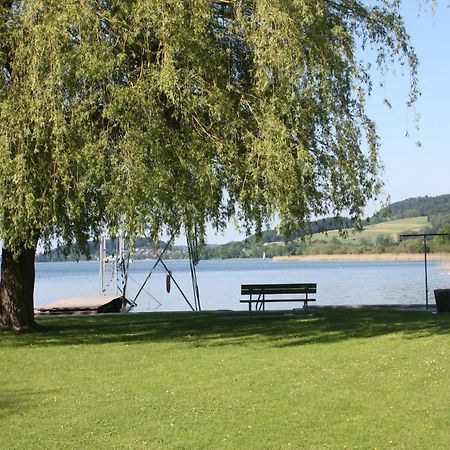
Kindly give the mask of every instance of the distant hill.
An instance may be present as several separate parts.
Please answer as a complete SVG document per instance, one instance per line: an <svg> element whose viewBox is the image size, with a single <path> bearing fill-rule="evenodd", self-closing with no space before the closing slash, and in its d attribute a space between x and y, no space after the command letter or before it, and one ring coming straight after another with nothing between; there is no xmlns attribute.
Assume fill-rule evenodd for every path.
<svg viewBox="0 0 450 450"><path fill-rule="evenodd" d="M433 229L448 223L450 223L450 194L433 197L426 196L422 197L411 198L393 203L382 209L371 217L367 219L367 224L373 225L393 220L405 219L421 217L427 217L430 224ZM309 235L329 231L353 228L353 223L349 218L335 217L308 222L305 227L287 238L275 230L268 230L263 232L261 236L254 235L247 238L245 242L250 245L257 241L264 243L276 242L288 240L291 241ZM232 243L223 245L231 245Z"/></svg>
<svg viewBox="0 0 450 450"><path fill-rule="evenodd" d="M279 233L275 230L269 230L262 232L261 236L253 235L245 239L245 242L251 245L257 241L267 243L278 242L288 240L295 240L310 235L323 232L341 229L353 228L353 224L350 219L341 217L333 217L331 218L319 219L319 220L307 222L303 228L294 233L290 236L285 236Z"/></svg>
<svg viewBox="0 0 450 450"><path fill-rule="evenodd" d="M398 240L401 233L412 233L412 234L425 232L432 227L426 216L419 216L419 217L395 219L365 226L362 231L354 232L350 232L346 238L346 242L371 241L375 241L381 234L385 237L388 236L393 240ZM327 233L326 240L332 240L336 238L340 238L338 231L335 230ZM325 238L319 235L314 235L312 239L317 239L324 240Z"/></svg>
<svg viewBox="0 0 450 450"><path fill-rule="evenodd" d="M283 236L275 230L264 231L260 236L253 235L240 242L232 242L213 248L207 248L202 250L202 258L207 259L218 258L222 259L229 258L272 256L295 254L302 254L310 251L315 252L330 253L343 250L345 245L355 247L345 251L382 251L382 248L392 250L392 246L396 244L399 234L403 232L436 232L445 225L450 224L450 194L433 197L422 197L412 198L393 203L367 219L367 225L362 233L350 234L346 240L341 240L337 230L353 229L353 223L349 219L337 217L333 218L327 218L307 223L304 228L288 237ZM411 244L401 246L402 251L421 251ZM305 243L298 239L309 235L314 235L313 242ZM318 234L326 231L328 236Z"/></svg>
<svg viewBox="0 0 450 450"><path fill-rule="evenodd" d="M440 195L442 196L430 197L426 196L422 197L411 198L390 204L390 205L382 209L370 219L370 223L372 224L393 220L417 217L422 216L427 216L430 218L433 216L450 216L450 194Z"/></svg>
<svg viewBox="0 0 450 450"><path fill-rule="evenodd" d="M100 245L98 241L88 241L88 248L90 254L86 255L77 250L77 248L69 248L64 246L53 249L49 252L39 252L36 256L36 262L43 262L60 261L71 260L76 261L90 259L99 259ZM161 240L156 242L151 242L146 239L138 239L131 250L132 259L155 259L162 250L166 247L167 243ZM188 251L186 246L180 246L170 245L165 253L165 259L182 259L188 257ZM106 239L105 249L107 255L113 255L117 252L116 245L117 243L115 239Z"/></svg>
<svg viewBox="0 0 450 450"><path fill-rule="evenodd" d="M369 246L374 242L382 243L391 245L396 239L399 233L407 231L417 232L425 229L430 232L436 232L445 225L450 224L450 194L433 197L423 197L411 198L390 204L368 219L364 232L349 237L346 242L350 245ZM309 222L290 237L282 235L275 230L267 230L259 236L253 235L239 242L232 242L217 246L207 246L201 249L201 255L202 259L254 257L286 255L303 253L307 251L308 243L301 242L301 238L310 235L316 235L315 239L322 241L317 251L330 252L330 242L336 246L340 237L336 230L348 230L354 228L351 219L340 217L332 217ZM156 257L157 249L165 247L165 242L151 243L143 239L136 242L132 251L132 257L136 259ZM78 259L81 255L72 253L68 249L60 248L45 254L38 255L36 260L47 261L69 259ZM187 258L187 247L171 246L164 257L169 258ZM92 258L98 258L99 247L97 242L91 242L89 246ZM107 253L114 253L115 245L114 240L107 240ZM318 233L328 232L328 238ZM69 254L65 257L64 250Z"/></svg>

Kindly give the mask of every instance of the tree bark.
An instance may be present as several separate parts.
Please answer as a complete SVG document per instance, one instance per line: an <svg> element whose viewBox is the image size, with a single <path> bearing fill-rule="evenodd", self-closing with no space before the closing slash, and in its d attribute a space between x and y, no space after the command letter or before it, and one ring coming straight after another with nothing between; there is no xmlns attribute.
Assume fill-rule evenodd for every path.
<svg viewBox="0 0 450 450"><path fill-rule="evenodd" d="M0 329L20 331L34 327L34 310L35 258L36 247L30 248L23 246L16 255L7 249L3 248L2 253L1 271L0 292Z"/></svg>

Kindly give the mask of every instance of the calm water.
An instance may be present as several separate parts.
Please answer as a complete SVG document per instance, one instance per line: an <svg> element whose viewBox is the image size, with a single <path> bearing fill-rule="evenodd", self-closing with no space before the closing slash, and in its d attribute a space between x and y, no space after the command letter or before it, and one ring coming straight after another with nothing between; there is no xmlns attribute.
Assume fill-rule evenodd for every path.
<svg viewBox="0 0 450 450"><path fill-rule="evenodd" d="M387 304L391 303L408 304L425 302L424 271L424 262L348 262L344 263L314 262L279 262L256 260L231 260L201 261L197 267L197 273L202 309L206 310L225 309L247 309L246 305L239 303L241 283L278 283L307 282L316 282L318 286L317 304L323 305L356 304ZM36 274L35 302L36 306L67 297L95 295L99 294L99 262L88 262L36 263ZM133 311L160 311L189 310L190 308L172 283L172 289L169 295L165 289L165 273L161 268L154 272L146 286L137 300L139 306ZM154 263L153 261L137 261L130 265L128 297L133 299ZM182 288L188 298L192 303L192 289L188 261L165 261L175 279ZM434 302L432 290L438 288L450 288L450 275L439 262L431 262L428 266L430 302ZM278 306L273 304L270 309L274 309Z"/></svg>

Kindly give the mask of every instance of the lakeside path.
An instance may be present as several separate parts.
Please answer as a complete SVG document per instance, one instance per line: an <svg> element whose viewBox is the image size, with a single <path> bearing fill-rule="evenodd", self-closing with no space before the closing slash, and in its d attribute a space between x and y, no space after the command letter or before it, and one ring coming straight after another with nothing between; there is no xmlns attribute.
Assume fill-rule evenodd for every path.
<svg viewBox="0 0 450 450"><path fill-rule="evenodd" d="M424 261L424 253L385 253L383 254L335 254L313 255L283 256L279 256L273 257L273 261L283 262L290 261L317 262L354 262L361 261L365 262L376 261ZM446 264L450 264L450 253L428 253L426 258L430 261L440 261Z"/></svg>

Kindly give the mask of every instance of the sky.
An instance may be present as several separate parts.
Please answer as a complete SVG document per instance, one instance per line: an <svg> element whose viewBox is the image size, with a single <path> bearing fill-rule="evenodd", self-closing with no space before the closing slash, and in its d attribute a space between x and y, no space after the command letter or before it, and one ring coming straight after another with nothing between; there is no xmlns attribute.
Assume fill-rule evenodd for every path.
<svg viewBox="0 0 450 450"><path fill-rule="evenodd" d="M383 176L385 183L385 190L393 202L416 196L450 194L450 153L449 149L450 125L450 9L441 1L433 15L430 10L419 12L417 0L410 0L404 3L403 13L407 29L410 35L412 44L419 58L419 87L421 94L413 112L404 105L410 76L393 75L388 78L382 95L373 96L369 109L369 113L376 123L381 143L381 156L385 169ZM382 105L383 95L391 99L393 106L391 111ZM419 115L419 131L415 130L415 112ZM421 142L420 149L416 144L417 140Z"/></svg>
<svg viewBox="0 0 450 450"><path fill-rule="evenodd" d="M394 202L413 197L450 194L450 13L449 2L439 1L434 13L428 8L424 8L425 1L407 0L403 3L402 12L406 27L419 60L418 76L421 95L413 110L407 108L406 104L410 79L408 73L402 73L398 67L383 78L383 88L375 89L368 103L368 115L375 121L381 144L380 155L384 169L382 177L385 183L383 193L384 201ZM232 224L223 234L217 234L210 230L207 240L208 244L219 244L244 239L245 235L238 233ZM379 209L380 203L371 202L367 208L367 216ZM389 98L392 108L388 109L384 103L384 98ZM416 130L416 116L419 116L419 130ZM418 140L422 146L417 146Z"/></svg>

